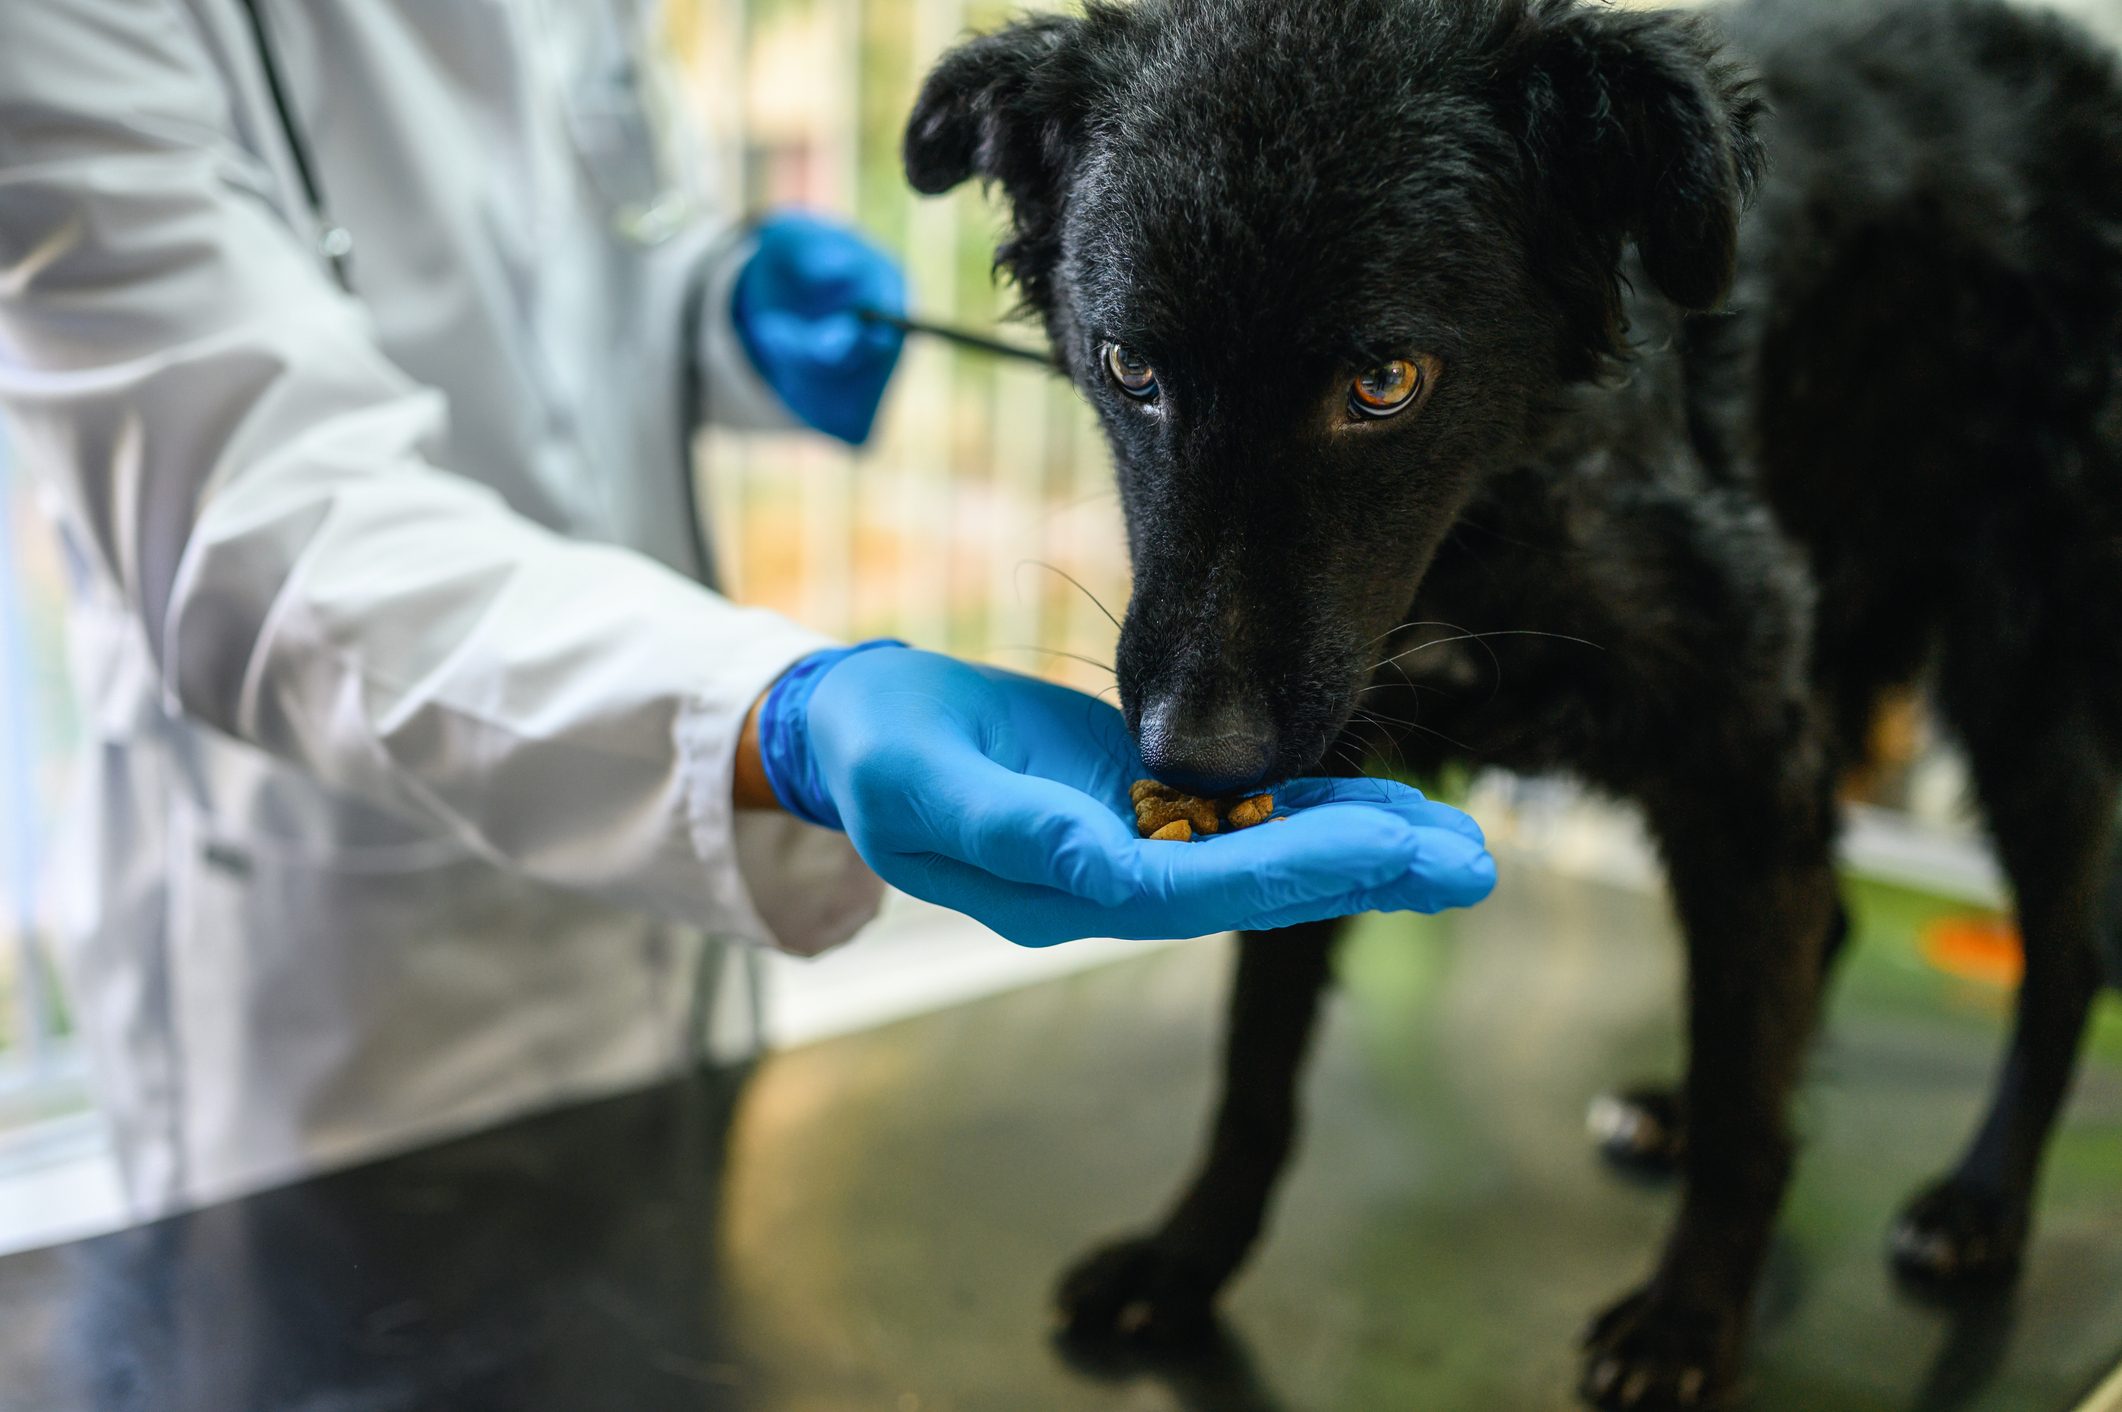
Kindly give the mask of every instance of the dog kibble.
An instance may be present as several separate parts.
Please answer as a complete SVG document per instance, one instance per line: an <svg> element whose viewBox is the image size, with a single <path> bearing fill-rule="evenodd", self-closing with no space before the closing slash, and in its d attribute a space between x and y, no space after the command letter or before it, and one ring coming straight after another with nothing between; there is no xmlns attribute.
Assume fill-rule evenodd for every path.
<svg viewBox="0 0 2122 1412"><path fill-rule="evenodd" d="M1137 780L1130 789L1139 832L1145 838L1167 841L1190 841L1196 835L1216 834L1225 823L1232 829L1248 828L1268 820L1274 809L1274 798L1270 793L1242 799L1218 801L1189 795L1152 779Z"/></svg>
<svg viewBox="0 0 2122 1412"><path fill-rule="evenodd" d="M1151 837L1176 820L1185 820L1193 833L1213 834L1221 827L1215 802L1187 795L1152 780L1138 781L1131 791L1139 833Z"/></svg>

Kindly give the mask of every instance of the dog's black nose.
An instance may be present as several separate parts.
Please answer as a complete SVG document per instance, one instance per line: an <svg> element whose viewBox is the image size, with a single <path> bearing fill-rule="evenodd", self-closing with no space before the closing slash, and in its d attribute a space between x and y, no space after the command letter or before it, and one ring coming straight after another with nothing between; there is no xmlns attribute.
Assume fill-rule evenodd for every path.
<svg viewBox="0 0 2122 1412"><path fill-rule="evenodd" d="M1142 715L1138 741L1145 765L1156 778L1173 787L1202 797L1216 797L1238 792L1262 782L1273 760L1276 742L1274 729L1263 717L1242 704L1225 703L1205 711L1189 710L1168 699L1151 704Z"/></svg>

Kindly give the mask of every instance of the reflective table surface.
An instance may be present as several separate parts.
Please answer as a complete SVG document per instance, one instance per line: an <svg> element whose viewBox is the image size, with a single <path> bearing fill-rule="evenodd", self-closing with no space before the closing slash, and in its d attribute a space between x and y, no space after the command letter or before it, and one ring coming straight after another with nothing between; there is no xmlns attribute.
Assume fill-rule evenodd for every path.
<svg viewBox="0 0 2122 1412"><path fill-rule="evenodd" d="M1572 1339L1584 1316L1644 1270L1672 1195L1602 1171L1581 1137L1585 1101L1608 1081L1660 1075L1676 1055L1676 948L1655 898L1523 871L1484 909L1445 919L1372 918L1360 924L1309 1082L1309 1128L1260 1254L1233 1290L1214 1346L1166 1360L1077 1353L1049 1338L1045 1298L1055 1272L1086 1243L1154 1216L1191 1162L1208 1093L1228 950L1202 942L772 1057L750 1074L717 1074L587 1106L112 1236L0 1259L0 1412L100 1409L759 1409L763 1412L1534 1412L1571 1407ZM1941 904L1873 886L1858 890L1859 934L1801 1110L1806 1149L1762 1303L1748 1406L1797 1412L2065 1412L2122 1358L2122 1022L2109 1004L2048 1173L2041 1226L2023 1285L2010 1299L1949 1311L1898 1294L1879 1254L1894 1205L1952 1154L1977 1114L2003 1018L2006 993L1920 938Z"/></svg>

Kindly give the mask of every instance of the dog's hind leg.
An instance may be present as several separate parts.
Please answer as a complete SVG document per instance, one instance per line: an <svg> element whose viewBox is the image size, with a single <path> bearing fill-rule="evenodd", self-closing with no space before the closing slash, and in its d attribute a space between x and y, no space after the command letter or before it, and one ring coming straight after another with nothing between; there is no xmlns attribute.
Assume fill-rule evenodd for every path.
<svg viewBox="0 0 2122 1412"><path fill-rule="evenodd" d="M2009 1280L2019 1265L2030 1223L2032 1196L2048 1137L2070 1084L2089 1010L2100 981L2100 928L2109 903L2119 784L2115 761L2095 725L2095 715L2056 671L2015 671L2009 662L1990 657L1967 666L1980 681L1955 683L1949 662L1944 697L1964 733L1980 795L2001 862L2014 890L2026 961L2012 1037L1987 1116L1955 1171L1913 1198L1895 1227L1890 1251L1898 1273L1920 1286L1935 1289L1981 1287ZM2004 702L1998 682L2035 684Z"/></svg>
<svg viewBox="0 0 2122 1412"><path fill-rule="evenodd" d="M1815 1021L1825 943L1837 904L1831 865L1832 812L1823 753L1800 721L1749 749L1724 752L1724 759L1747 764L1736 776L1689 770L1643 793L1654 831L1661 841L1689 956L1689 1065L1684 1096L1689 1121L1681 1211L1651 1280L1601 1315L1587 1334L1582 1393L1600 1408L1646 1409L1709 1406L1727 1394L1737 1371L1750 1303L1793 1161L1786 1110Z"/></svg>
<svg viewBox="0 0 2122 1412"><path fill-rule="evenodd" d="M1687 1141L1686 1106L1676 1085L1645 1084L1601 1093L1592 1102L1587 1125L1600 1155L1614 1167L1639 1177L1661 1179L1679 1175ZM1824 996L1832 981L1837 963L1847 946L1850 924L1847 906L1837 898L1821 960L1821 988Z"/></svg>
<svg viewBox="0 0 2122 1412"><path fill-rule="evenodd" d="M1208 1332L1214 1298L1247 1256L1261 1229L1271 1194L1291 1152L1297 1121L1298 1081L1329 975L1333 944L1340 920L1240 936L1218 1108L1202 1166L1168 1219L1156 1231L1095 1250L1064 1276L1056 1297L1065 1332L1077 1337L1123 1336L1148 1342L1179 1342Z"/></svg>

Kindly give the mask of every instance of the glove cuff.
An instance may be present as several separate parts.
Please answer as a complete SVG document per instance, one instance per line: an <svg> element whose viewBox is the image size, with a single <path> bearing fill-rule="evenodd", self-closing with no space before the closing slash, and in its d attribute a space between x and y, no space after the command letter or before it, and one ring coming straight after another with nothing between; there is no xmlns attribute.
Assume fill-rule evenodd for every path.
<svg viewBox="0 0 2122 1412"><path fill-rule="evenodd" d="M810 745L807 712L809 701L826 674L847 657L876 648L910 646L901 639L879 638L848 646L820 650L798 660L778 678L761 703L757 724L762 770L777 800L788 813L812 825L844 832L842 817L824 783Z"/></svg>

